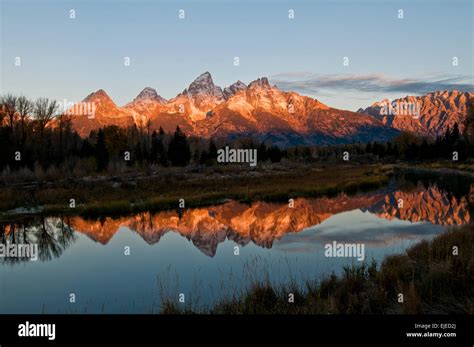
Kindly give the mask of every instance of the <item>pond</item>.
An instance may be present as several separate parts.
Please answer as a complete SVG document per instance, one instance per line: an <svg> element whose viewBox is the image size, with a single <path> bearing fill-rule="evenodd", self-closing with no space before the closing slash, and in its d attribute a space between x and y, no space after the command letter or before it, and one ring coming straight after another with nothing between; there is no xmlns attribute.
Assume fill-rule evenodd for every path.
<svg viewBox="0 0 474 347"><path fill-rule="evenodd" d="M355 244L363 246L364 262L375 260L379 264L387 255L404 252L407 248L423 239L430 239L451 227L471 223L473 208L469 199L470 183L456 178L439 178L421 179L405 176L393 178L387 186L379 190L349 195L342 193L336 196L316 198L295 198L292 204L257 201L250 204L231 201L218 205L200 208L152 213L148 212L117 218L104 216L96 221L77 216L30 216L0 225L0 241L4 244L38 244L38 261L16 258L0 258L0 313L158 313L163 299L178 300L180 294L184 294L185 304L199 308L211 306L221 298L236 295L253 282L266 280L283 285L291 283L302 285L308 280L319 280L333 273L340 274L344 267L362 262L355 256L327 256L326 247L333 244Z"/></svg>

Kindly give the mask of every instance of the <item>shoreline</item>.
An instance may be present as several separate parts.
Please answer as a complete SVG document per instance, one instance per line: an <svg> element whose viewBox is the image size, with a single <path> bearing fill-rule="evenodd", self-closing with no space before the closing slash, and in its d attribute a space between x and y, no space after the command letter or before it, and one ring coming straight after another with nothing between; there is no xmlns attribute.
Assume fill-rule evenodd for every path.
<svg viewBox="0 0 474 347"><path fill-rule="evenodd" d="M179 201L184 198L184 208L194 208L219 204L232 199L246 204L259 200L270 202L287 202L291 198L312 198L326 196L334 196L341 193L353 194L378 189L387 184L395 173L401 172L423 176L455 175L468 180L474 179L474 172L464 170L448 168L444 165L434 168L428 162L421 165L417 163L397 163L391 164L270 165L255 169L239 166L212 167L199 170L191 168L170 168L147 175L134 172L118 176L102 176L79 178L64 178L59 180L16 183L0 189L0 222L41 214L46 215L59 214L96 218L102 216L119 216L146 211L156 212L183 208ZM19 193L19 185L24 188ZM61 205L57 201L64 201Z"/></svg>
<svg viewBox="0 0 474 347"><path fill-rule="evenodd" d="M132 181L118 176L96 180L62 181L48 184L36 185L18 195L17 187L0 188L0 219L4 220L8 218L31 214L12 213L12 209L41 209L41 214L72 214L95 217L102 215L121 215L148 210L152 212L180 208L179 199L185 199L185 208L203 206L221 203L228 200L235 200L246 203L258 200L278 202L287 201L291 198L330 196L345 192L349 194L379 188L387 183L392 172L392 165L334 165L332 171L310 165L299 165L290 167L274 166L267 168L236 173L240 168L227 167L224 171L194 172L177 174L176 170L170 170L155 176L135 177ZM75 208L70 208L70 201L74 197ZM59 199L65 202L58 205Z"/></svg>
<svg viewBox="0 0 474 347"><path fill-rule="evenodd" d="M380 264L374 262L344 268L343 275L328 274L322 281L308 281L302 284L273 285L266 280L260 280L252 283L243 293L222 299L209 308L197 309L181 306L174 301L163 299L160 314L208 314L212 315L229 314L344 314L474 314L474 274L472 266L474 259L474 223L459 227L454 227L429 241L424 240L409 248L403 253L386 256Z"/></svg>

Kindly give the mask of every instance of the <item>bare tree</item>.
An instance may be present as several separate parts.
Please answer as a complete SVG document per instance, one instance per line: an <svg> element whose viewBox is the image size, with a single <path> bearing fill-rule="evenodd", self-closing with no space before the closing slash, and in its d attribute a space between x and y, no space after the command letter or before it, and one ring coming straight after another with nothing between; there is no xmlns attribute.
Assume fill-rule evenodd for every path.
<svg viewBox="0 0 474 347"><path fill-rule="evenodd" d="M26 139L26 133L25 129L26 123L30 114L33 112L34 108L34 104L29 99L24 96L22 96L18 98L17 102L17 106L18 114L20 118L21 134L21 144L24 144Z"/></svg>
<svg viewBox="0 0 474 347"><path fill-rule="evenodd" d="M2 98L1 103L3 107L3 109L9 121L9 126L13 132L13 128L15 119L15 115L17 111L18 98L12 94L8 94Z"/></svg>
<svg viewBox="0 0 474 347"><path fill-rule="evenodd" d="M34 110L34 114L39 126L40 134L42 140L43 136L44 130L50 121L54 119L58 106L57 102L54 100L50 100L46 98L40 98L36 100Z"/></svg>

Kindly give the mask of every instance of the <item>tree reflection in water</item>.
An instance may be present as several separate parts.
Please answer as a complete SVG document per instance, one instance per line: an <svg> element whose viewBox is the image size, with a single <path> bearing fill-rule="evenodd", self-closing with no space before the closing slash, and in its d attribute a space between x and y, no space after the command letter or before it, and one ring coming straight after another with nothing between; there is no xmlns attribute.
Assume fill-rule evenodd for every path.
<svg viewBox="0 0 474 347"><path fill-rule="evenodd" d="M69 217L63 217L47 218L43 216L35 216L18 222L0 223L0 243L5 245L10 244L38 244L38 259L41 261L48 261L61 256L64 250L71 246L77 239L75 232L69 225ZM5 264L13 265L31 260L29 258L13 257L3 257L1 262Z"/></svg>

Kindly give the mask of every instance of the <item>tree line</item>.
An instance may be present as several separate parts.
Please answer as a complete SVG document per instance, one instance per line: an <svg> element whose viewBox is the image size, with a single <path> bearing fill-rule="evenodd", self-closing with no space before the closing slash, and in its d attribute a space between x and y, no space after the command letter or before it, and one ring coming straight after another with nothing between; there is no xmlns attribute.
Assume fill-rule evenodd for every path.
<svg viewBox="0 0 474 347"><path fill-rule="evenodd" d="M91 131L87 137L83 138L73 129L72 115L59 112L59 104L52 100L42 98L32 101L22 96L7 95L0 98L0 170L15 170L25 168L32 170L39 168L45 170L54 167L70 171L78 167L89 173L93 171L100 172L122 165L142 167L152 165L166 166L207 165L215 165L217 158L217 144L212 140L186 136L178 126L173 133L165 133L162 127L152 132L149 127L135 125L125 128L113 125ZM227 144L241 148L259 148L261 162L268 160L275 162L282 158L282 152L278 147L257 144L252 141L242 140Z"/></svg>
<svg viewBox="0 0 474 347"><path fill-rule="evenodd" d="M402 133L391 141L384 143L375 142L328 146L298 146L290 148L281 148L251 139L244 138L230 142L225 140L207 139L186 136L178 126L173 133L166 133L161 127L156 131L151 131L150 127L133 125L127 128L112 125L91 131L87 137L83 138L74 130L72 123L73 116L58 112L59 105L53 100L42 98L32 101L22 96L7 95L0 98L0 170L38 169L45 170L55 168L69 172L77 170L83 174L98 172L112 171L124 166L141 168L195 165L211 166L217 163L218 149L227 145L236 148L257 149L258 163L277 163L283 160L295 162L341 161L345 152L349 153L351 160L366 162L375 161L452 159L454 151L458 153L458 161L474 157L473 120L472 108L464 128L467 130L462 135L457 123L436 139L421 138L408 133Z"/></svg>

